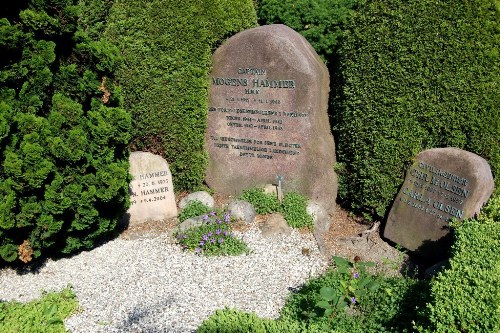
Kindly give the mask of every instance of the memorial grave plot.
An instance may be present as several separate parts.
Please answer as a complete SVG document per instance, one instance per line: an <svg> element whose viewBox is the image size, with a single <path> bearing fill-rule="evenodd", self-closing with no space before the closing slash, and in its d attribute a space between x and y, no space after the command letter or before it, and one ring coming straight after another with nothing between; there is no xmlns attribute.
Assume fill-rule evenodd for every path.
<svg viewBox="0 0 500 333"><path fill-rule="evenodd" d="M417 156L408 170L404 183L396 197L389 214L384 232L384 237L406 248L432 260L439 260L446 256L448 247L449 221L454 218L460 220L473 217L477 214L493 192L494 183L490 168L486 160L472 153L455 148L437 148L424 151Z"/></svg>
<svg viewBox="0 0 500 333"><path fill-rule="evenodd" d="M333 170L335 159L334 143L327 114L329 85L329 75L326 67L307 41L298 33L283 25L269 25L248 30L235 35L225 42L213 55L213 69L209 78L209 94L208 127L206 135L206 144L209 155L209 161L206 178L207 184L216 191L230 195L237 195L245 189L266 184L277 184L277 179L281 179L284 192L295 191L315 200L330 211L334 206L337 189L336 175Z"/></svg>

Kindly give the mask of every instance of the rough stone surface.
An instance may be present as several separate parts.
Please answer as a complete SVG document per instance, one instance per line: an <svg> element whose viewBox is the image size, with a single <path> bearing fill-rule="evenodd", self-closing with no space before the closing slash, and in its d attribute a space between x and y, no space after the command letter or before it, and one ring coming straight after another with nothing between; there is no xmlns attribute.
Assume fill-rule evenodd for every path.
<svg viewBox="0 0 500 333"><path fill-rule="evenodd" d="M130 165L130 173L133 178L130 184L129 189L131 197L131 206L126 214L125 219L129 226L140 224L152 220L163 220L177 216L177 209L172 181L172 175L169 169L168 163L160 156L147 152L132 152L129 159Z"/></svg>
<svg viewBox="0 0 500 333"><path fill-rule="evenodd" d="M330 217L326 210L317 203L309 200L306 210L309 215L313 218L314 227L313 230L313 234L316 240L319 249L322 255L327 255L327 248L325 240L325 235L329 230L332 222Z"/></svg>
<svg viewBox="0 0 500 333"><path fill-rule="evenodd" d="M173 233L177 232L181 231L179 232L185 231L191 228L200 226L204 223L202 215L198 217L195 217L187 219L178 225L173 231Z"/></svg>
<svg viewBox="0 0 500 333"><path fill-rule="evenodd" d="M329 86L329 76L327 68L307 41L298 33L283 25L268 25L244 31L233 36L217 49L213 56L213 68L210 77L208 128L206 138L209 161L206 177L207 184L217 192L238 196L242 190L271 183L276 185L278 176L283 176L282 186L284 193L295 191L319 203L329 211L334 208L337 191L337 182L333 167L335 160L335 149L327 113Z"/></svg>
<svg viewBox="0 0 500 333"><path fill-rule="evenodd" d="M286 221L281 214L277 213L273 213L268 216L266 222L262 225L260 227L261 232L264 237L271 237L275 235L288 235L292 232L292 228L288 225Z"/></svg>
<svg viewBox="0 0 500 333"><path fill-rule="evenodd" d="M407 172L406 178L391 208L384 231L384 237L430 260L438 261L446 257L450 239L449 228L449 219L454 218L461 220L477 215L492 193L494 186L491 170L486 160L470 152L454 148L436 148L420 152Z"/></svg>
<svg viewBox="0 0 500 333"><path fill-rule="evenodd" d="M204 191L197 191L199 192L194 192L181 199L179 203L179 207L180 209L184 209L190 202L194 201L198 201L205 205L206 206L211 209L215 207L215 202L212 196L208 193Z"/></svg>
<svg viewBox="0 0 500 333"><path fill-rule="evenodd" d="M278 195L278 192L277 185L271 184L267 184L263 186L264 193L272 195L276 197L277 199Z"/></svg>
<svg viewBox="0 0 500 333"><path fill-rule="evenodd" d="M228 206L228 213L233 217L239 220L243 220L246 224L250 224L254 222L256 214L256 211L252 204L246 201L242 200L235 200L230 202Z"/></svg>

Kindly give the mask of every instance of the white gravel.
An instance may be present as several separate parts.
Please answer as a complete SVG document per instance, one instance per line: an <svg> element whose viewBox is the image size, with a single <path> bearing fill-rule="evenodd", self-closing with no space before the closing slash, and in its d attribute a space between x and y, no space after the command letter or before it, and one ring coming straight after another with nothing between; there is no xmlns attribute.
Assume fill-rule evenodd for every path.
<svg viewBox="0 0 500 333"><path fill-rule="evenodd" d="M28 301L41 296L41 290L58 291L69 285L73 287L82 310L66 320L66 327L72 332L192 332L217 309L227 307L255 313L262 318L276 318L291 290L300 286L311 277L319 275L326 268L327 262L320 255L312 234L300 234L294 230L290 236L276 236L272 238L264 238L255 226L248 231L237 235L245 240L252 250L252 254L234 257L204 257L181 251L167 234L152 238L131 240L115 239L91 251L84 252L71 258L48 262L38 273L19 275L13 270L5 269L0 271L0 300ZM310 249L309 255L302 254L303 247Z"/></svg>

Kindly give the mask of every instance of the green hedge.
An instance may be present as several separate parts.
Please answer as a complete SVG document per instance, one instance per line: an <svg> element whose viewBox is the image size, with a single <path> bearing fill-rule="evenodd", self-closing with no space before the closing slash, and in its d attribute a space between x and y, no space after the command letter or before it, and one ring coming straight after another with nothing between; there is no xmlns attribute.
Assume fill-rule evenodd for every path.
<svg viewBox="0 0 500 333"><path fill-rule="evenodd" d="M119 98L110 79L105 84L105 77L110 76L114 67L120 60L117 50L104 39L93 40L78 26L80 8L75 0L60 1L30 1L24 7L10 8L10 18L0 18L0 249L0 261L14 261L20 253L23 261L51 252L70 253L82 248L90 248L100 239L112 233L128 204L128 146L131 119L128 113L119 106ZM110 93L104 102L101 87Z"/></svg>
<svg viewBox="0 0 500 333"><path fill-rule="evenodd" d="M106 34L119 48L123 54L124 62L117 73L117 77L124 90L126 108L131 111L133 118L133 136L132 149L148 151L163 155L169 162L176 190L187 189L193 190L200 187L204 178L206 162L206 154L204 150L204 137L207 119L207 105L208 72L210 68L212 51L223 38L239 31L256 25L256 14L252 0L223 0L207 1L185 0L181 1L165 0L142 1L138 0L116 1L111 9Z"/></svg>
<svg viewBox="0 0 500 333"><path fill-rule="evenodd" d="M488 332L500 332L500 196L493 199L477 220L467 220L454 228L455 241L452 250L451 268L441 272L432 284L431 290L432 300L427 307L427 315L431 324L420 327L419 332L431 333Z"/></svg>
<svg viewBox="0 0 500 333"><path fill-rule="evenodd" d="M342 37L344 27L350 18L354 8L362 1L360 0L261 0L259 6L258 12L259 22L263 24L270 24L281 23L286 25L303 35L311 44L315 50L325 62L330 62L332 57L336 54L337 47Z"/></svg>
<svg viewBox="0 0 500 333"><path fill-rule="evenodd" d="M489 160L498 186L498 174L500 166L500 51L500 10L497 2L490 0L414 0L408 1L382 0L367 2L355 15L346 32L345 41L340 48L340 72L342 79L342 93L334 103L335 132L341 183L338 195L351 201L355 207L370 209L379 216L384 216L403 179L406 168L417 153L428 148L452 146L474 152Z"/></svg>

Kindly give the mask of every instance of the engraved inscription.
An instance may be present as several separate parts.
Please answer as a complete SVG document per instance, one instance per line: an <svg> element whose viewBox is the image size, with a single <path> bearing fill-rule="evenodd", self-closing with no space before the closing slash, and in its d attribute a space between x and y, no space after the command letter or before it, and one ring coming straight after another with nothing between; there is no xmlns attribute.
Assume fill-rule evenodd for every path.
<svg viewBox="0 0 500 333"><path fill-rule="evenodd" d="M155 202L165 200L167 199L166 193L171 192L171 185L168 177L170 173L166 170L161 171L151 172L139 175L131 182L130 186L131 204Z"/></svg>
<svg viewBox="0 0 500 333"><path fill-rule="evenodd" d="M410 169L408 180L413 186L407 186L402 190L401 195L397 199L411 207L442 220L448 221L453 218L462 219L464 214L463 207L465 200L470 196L470 189L467 188L469 180L444 170L435 167L423 162L418 162L418 164Z"/></svg>

